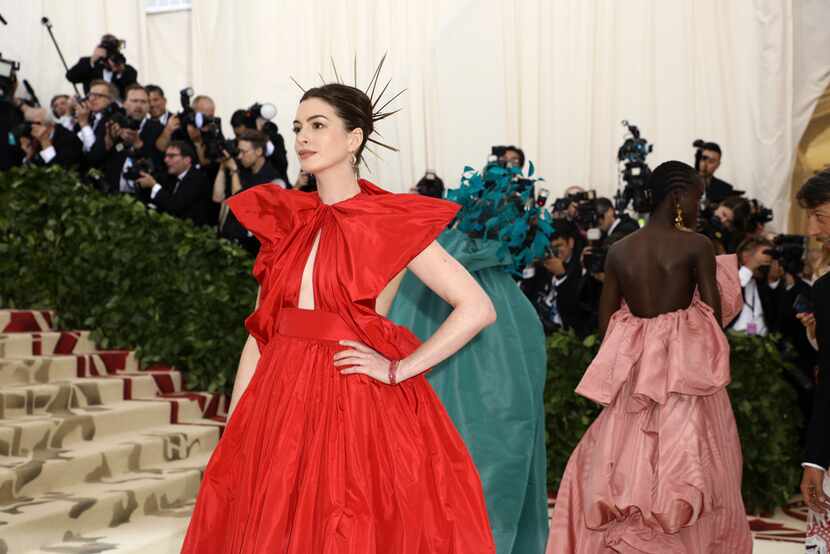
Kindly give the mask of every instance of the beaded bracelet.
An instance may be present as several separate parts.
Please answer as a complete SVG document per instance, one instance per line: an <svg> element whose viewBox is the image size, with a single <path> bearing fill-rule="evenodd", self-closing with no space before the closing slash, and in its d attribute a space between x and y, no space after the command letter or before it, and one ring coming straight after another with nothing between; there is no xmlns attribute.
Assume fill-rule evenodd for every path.
<svg viewBox="0 0 830 554"><path fill-rule="evenodd" d="M391 360L390 363L388 376L390 385L397 385L397 376L396 374L399 362L399 360Z"/></svg>

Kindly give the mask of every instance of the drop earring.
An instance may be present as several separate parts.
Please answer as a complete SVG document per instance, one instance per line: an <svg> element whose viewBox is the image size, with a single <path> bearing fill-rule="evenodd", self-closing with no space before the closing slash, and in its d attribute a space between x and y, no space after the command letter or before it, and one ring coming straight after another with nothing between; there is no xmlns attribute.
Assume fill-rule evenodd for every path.
<svg viewBox="0 0 830 554"><path fill-rule="evenodd" d="M681 231L689 231L685 224L683 217L683 213L681 208L679 202L676 202L676 215L674 223L676 228Z"/></svg>

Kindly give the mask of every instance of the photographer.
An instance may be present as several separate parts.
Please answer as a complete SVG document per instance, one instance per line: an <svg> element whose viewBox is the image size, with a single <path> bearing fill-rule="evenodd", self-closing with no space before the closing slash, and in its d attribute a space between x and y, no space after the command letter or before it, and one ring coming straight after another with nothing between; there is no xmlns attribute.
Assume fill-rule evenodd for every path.
<svg viewBox="0 0 830 554"><path fill-rule="evenodd" d="M439 199L444 197L445 187L443 182L433 171L427 171L423 177L418 182L415 186L410 189L410 193L419 194L425 196L434 197Z"/></svg>
<svg viewBox="0 0 830 554"><path fill-rule="evenodd" d="M96 47L90 57L81 57L75 65L67 71L66 78L72 83L82 83L85 95L90 92L92 82L96 80L102 80L108 83L112 83L117 89L119 98L124 98L128 86L137 82L137 73L134 67L126 63L126 59L121 52L122 42L110 33L102 36L100 44Z"/></svg>
<svg viewBox="0 0 830 554"><path fill-rule="evenodd" d="M704 180L705 188L704 196L705 198L704 202L717 204L721 202L726 198L733 195L742 195L743 191L736 191L732 185L714 176L721 163L722 152L720 147L717 143L711 142L705 142L699 139L692 144L696 148L695 157L695 168Z"/></svg>
<svg viewBox="0 0 830 554"><path fill-rule="evenodd" d="M60 125L56 125L50 113L45 108L29 108L25 110L26 123L20 135L21 147L24 153L24 163L46 166L57 165L67 169L73 168L77 169L83 161L83 152L81 140L73 133Z"/></svg>
<svg viewBox="0 0 830 554"><path fill-rule="evenodd" d="M291 188L287 174L288 162L284 139L280 133L276 124L262 116L263 105L255 104L246 110L238 110L231 116L231 124L237 140L243 131L248 130L261 131L266 137L265 155L268 161L276 171L278 178L283 184L284 188ZM272 105L266 105L273 111L267 115L275 114L276 112Z"/></svg>
<svg viewBox="0 0 830 554"><path fill-rule="evenodd" d="M595 207L598 217L598 226L602 232L603 236L603 246L609 247L618 240L640 229L639 223L626 214L622 214L618 217L612 201L608 198L600 197L595 200Z"/></svg>
<svg viewBox="0 0 830 554"><path fill-rule="evenodd" d="M124 105L127 114L116 114L105 124L107 131L103 143L102 168L104 175L105 193L136 193L135 181L136 173L129 171L132 166L137 164L144 170L161 166L164 158L154 145L163 129L159 123L148 118L149 104L147 92L142 86L135 84L127 87Z"/></svg>
<svg viewBox="0 0 830 554"><path fill-rule="evenodd" d="M508 168L515 167L522 169L525 164L525 153L519 148L512 145L508 145L503 148L499 155L498 160L500 164Z"/></svg>
<svg viewBox="0 0 830 554"><path fill-rule="evenodd" d="M801 486L801 491L808 506L816 514L825 513L830 507L830 498L826 478L826 471L830 466L830 278L827 273L813 284L813 314L805 313L800 316L806 320L814 318L814 325L810 326L818 346L818 361L819 371L811 419L808 428L806 450L803 466L804 470ZM830 241L830 170L824 170L811 178L803 185L797 194L797 199L800 206L808 212L808 234L822 242Z"/></svg>
<svg viewBox="0 0 830 554"><path fill-rule="evenodd" d="M580 338L591 333L590 315L580 300L583 278L583 271L578 250L580 238L579 232L573 224L564 220L554 222L555 233L551 236L549 255L544 259L534 264L533 268L520 283L520 287L536 309L544 326L547 335L561 328L573 329Z"/></svg>
<svg viewBox="0 0 830 554"><path fill-rule="evenodd" d="M770 291L776 289L779 283L776 273L772 275L773 281L769 283L769 270L772 260L769 251L774 246L772 242L762 237L749 237L741 243L737 251L740 266L739 275L744 303L741 312L730 326L733 331L743 332L749 335L766 335L773 322L773 312Z"/></svg>
<svg viewBox="0 0 830 554"><path fill-rule="evenodd" d="M245 129L239 133L236 159L239 163L226 151L213 187L213 201L222 205L219 212L219 236L236 241L254 254L258 251L258 241L246 230L242 227L224 203L226 198L254 186L269 184L286 188L274 169L265 157L266 136L258 131Z"/></svg>
<svg viewBox="0 0 830 554"><path fill-rule="evenodd" d="M167 100L161 87L152 84L144 86L147 92L149 100L149 114L151 119L160 123L162 127L166 126L168 119L173 116L172 112L167 110Z"/></svg>
<svg viewBox="0 0 830 554"><path fill-rule="evenodd" d="M16 70L20 67L17 62L0 58L0 64L4 65L3 69L9 76L0 76L0 171L5 171L19 163L22 155L18 141L14 139L13 131L20 126L24 118L20 107L21 101L15 97L18 83Z"/></svg>
<svg viewBox="0 0 830 554"><path fill-rule="evenodd" d="M112 85L102 80L95 80L90 85L90 90L85 100L73 103L76 119L77 135L83 143L83 150L87 155L87 160L91 166L98 167L103 160L104 150L102 146L106 133L105 121L112 111L110 107L113 103L115 91ZM97 143L98 148L93 152Z"/></svg>
<svg viewBox="0 0 830 554"><path fill-rule="evenodd" d="M55 122L61 125L69 131L73 131L75 126L75 121L72 112L71 100L69 96L65 94L58 94L53 97L50 103L51 112Z"/></svg>
<svg viewBox="0 0 830 554"><path fill-rule="evenodd" d="M191 220L195 225L210 225L210 185L204 173L196 166L196 154L188 143L175 140L167 147L164 158L168 173L162 180L164 184L159 184L152 174L142 171L136 183L140 188L138 195L151 207L179 218Z"/></svg>
<svg viewBox="0 0 830 554"><path fill-rule="evenodd" d="M216 142L224 142L218 122L214 119L215 105L210 97L203 95L196 96L191 102L182 90L182 102L190 102L186 108L183 104L183 112L179 114L169 117L163 131L156 142L156 148L163 153L172 141L180 141L188 143L196 153L196 163L200 164L212 181L218 171L218 159L212 161L208 156L205 137L213 134ZM190 118L185 129L182 129L182 117ZM201 128L196 126L196 119L203 121Z"/></svg>

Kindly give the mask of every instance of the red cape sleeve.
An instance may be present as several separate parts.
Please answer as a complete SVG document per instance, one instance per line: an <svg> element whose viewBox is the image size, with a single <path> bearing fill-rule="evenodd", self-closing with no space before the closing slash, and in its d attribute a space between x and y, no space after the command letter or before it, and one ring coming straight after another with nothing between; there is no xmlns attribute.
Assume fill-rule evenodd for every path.
<svg viewBox="0 0 830 554"><path fill-rule="evenodd" d="M291 228L293 216L291 193L277 185L269 184L255 186L238 193L225 201L242 226L255 235L258 240L265 246L272 246L283 238Z"/></svg>

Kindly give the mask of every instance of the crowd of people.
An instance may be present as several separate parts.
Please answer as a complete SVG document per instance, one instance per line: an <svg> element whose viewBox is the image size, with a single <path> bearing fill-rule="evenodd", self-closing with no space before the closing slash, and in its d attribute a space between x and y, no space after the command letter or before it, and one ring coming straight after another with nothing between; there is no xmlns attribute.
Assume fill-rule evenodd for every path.
<svg viewBox="0 0 830 554"><path fill-rule="evenodd" d="M90 55L82 57L66 73L67 81L82 86L83 96L60 94L53 96L48 107L42 107L31 98L16 95L17 84L15 74L7 95L11 101L4 103L3 124L10 132L12 139L1 146L0 171L19 165L57 166L78 171L91 185L108 194L131 194L153 209L206 226L215 227L220 235L255 251L257 247L250 234L243 230L222 204L226 198L248 187L268 183L291 189L284 138L271 120L276 112L258 103L235 111L230 121L234 138L226 140L213 98L206 95L195 95L188 87L179 93L181 109L174 113L162 88L153 84L141 85L136 70L126 62L116 37L107 33Z"/></svg>

